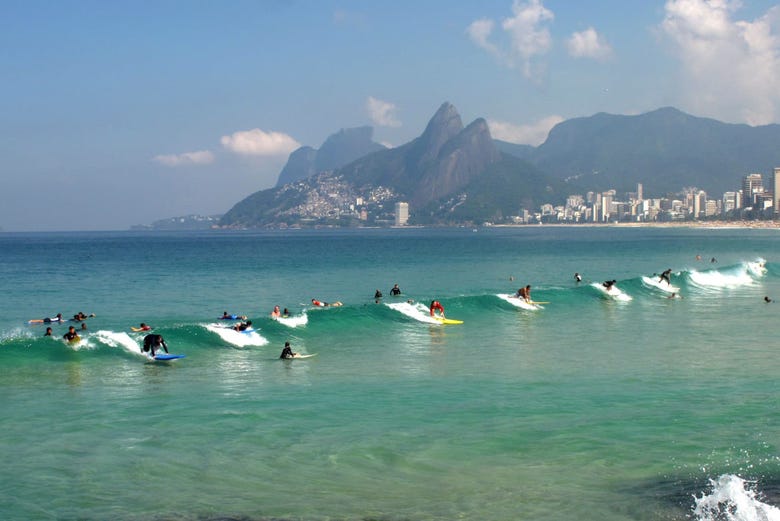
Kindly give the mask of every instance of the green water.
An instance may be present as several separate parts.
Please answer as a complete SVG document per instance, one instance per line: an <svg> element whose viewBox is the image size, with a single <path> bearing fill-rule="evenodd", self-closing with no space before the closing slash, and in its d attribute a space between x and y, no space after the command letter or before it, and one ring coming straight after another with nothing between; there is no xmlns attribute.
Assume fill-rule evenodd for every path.
<svg viewBox="0 0 780 521"><path fill-rule="evenodd" d="M712 493L707 480L738 475L763 495L750 501L777 516L779 461L777 322L780 304L762 302L765 295L780 297L780 235L771 230L523 228L503 229L332 231L290 233L0 235L0 355L3 431L0 441L0 511L5 519L490 519L686 519L692 517L693 498ZM96 314L76 347L42 336L44 327L26 325L27 319L79 311ZM140 355L141 334L128 331L142 321L152 324L182 361L152 364ZM276 303L299 314L313 298L344 303L340 308L307 310L306 326L290 328L267 318ZM248 315L258 330L249 340L214 328L223 311ZM463 325L432 325L405 300L428 304L433 297L444 303L448 317L464 320ZM534 300L550 302L537 312L519 309L495 296L532 283ZM640 279L670 267L683 299L646 287ZM631 300L623 302L606 297L590 284L613 278ZM277 358L285 341L313 358L285 362ZM405 292L401 299L387 297L394 282ZM372 298L377 287L387 296L378 304ZM586 278L578 285L571 277L576 270ZM58 338L68 325L52 325ZM753 519L736 511L730 519Z"/></svg>

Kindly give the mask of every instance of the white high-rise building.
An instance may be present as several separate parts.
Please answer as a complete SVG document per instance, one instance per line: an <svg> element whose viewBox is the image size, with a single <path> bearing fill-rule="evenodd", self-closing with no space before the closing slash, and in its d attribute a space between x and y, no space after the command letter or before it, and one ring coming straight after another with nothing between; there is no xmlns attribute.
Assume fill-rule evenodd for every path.
<svg viewBox="0 0 780 521"><path fill-rule="evenodd" d="M397 202L395 205L395 226L404 226L407 224L409 216L409 206L407 202Z"/></svg>

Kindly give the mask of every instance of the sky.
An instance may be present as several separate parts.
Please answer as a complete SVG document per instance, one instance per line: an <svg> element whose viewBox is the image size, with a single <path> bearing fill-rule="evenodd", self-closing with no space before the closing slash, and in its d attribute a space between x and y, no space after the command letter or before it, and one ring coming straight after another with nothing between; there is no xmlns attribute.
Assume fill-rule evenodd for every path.
<svg viewBox="0 0 780 521"><path fill-rule="evenodd" d="M693 115L756 126L780 122L780 3L756 0L482 0L478 2L424 1L158 0L154 2L89 0L0 0L0 227L4 231L118 230L172 216L222 214L250 193L273 186L289 154L301 145L319 148L327 137L341 129L371 124L376 141L396 147L418 136L442 102L453 103L466 125L478 117L486 118L494 138L536 146L544 141L551 127L564 120L598 113L639 114L670 105Z"/></svg>

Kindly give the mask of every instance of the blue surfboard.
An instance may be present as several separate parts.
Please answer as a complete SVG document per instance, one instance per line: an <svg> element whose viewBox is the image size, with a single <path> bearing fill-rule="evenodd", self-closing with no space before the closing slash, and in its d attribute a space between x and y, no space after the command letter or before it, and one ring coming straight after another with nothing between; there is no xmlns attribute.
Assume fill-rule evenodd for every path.
<svg viewBox="0 0 780 521"><path fill-rule="evenodd" d="M173 360L183 358L187 355L181 354L158 354L154 356L154 360L163 361Z"/></svg>

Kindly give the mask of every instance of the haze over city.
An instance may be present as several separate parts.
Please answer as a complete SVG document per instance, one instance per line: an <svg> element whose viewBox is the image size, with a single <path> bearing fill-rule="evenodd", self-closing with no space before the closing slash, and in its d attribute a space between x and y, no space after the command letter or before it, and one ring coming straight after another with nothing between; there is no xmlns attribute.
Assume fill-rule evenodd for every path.
<svg viewBox="0 0 780 521"><path fill-rule="evenodd" d="M727 122L760 125L777 123L780 111L780 6L772 1L684 0L633 2L606 0L590 2L490 0L478 3L424 2L332 2L236 1L205 3L171 1L143 4L78 1L67 2L11 1L0 4L0 132L0 162L4 199L0 207L0 226L5 231L114 230L177 215L222 213L251 192L273 186L290 152L303 145L316 147L338 129L371 124L375 140L392 147L416 137L442 101L454 103L466 122L484 116L495 139L538 146L553 126L563 120L597 113L636 114L667 106Z"/></svg>

